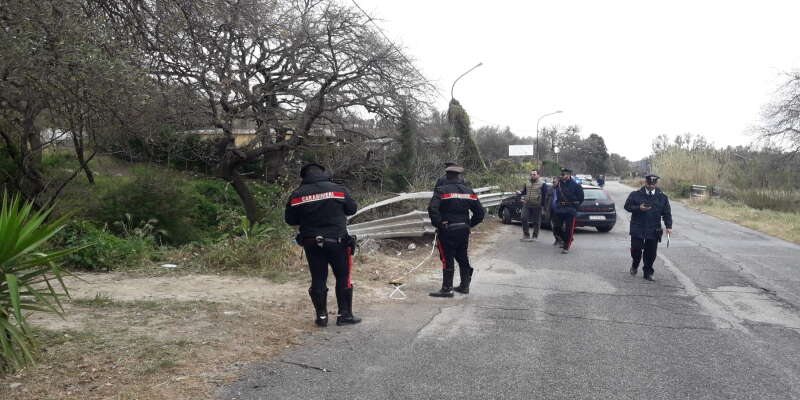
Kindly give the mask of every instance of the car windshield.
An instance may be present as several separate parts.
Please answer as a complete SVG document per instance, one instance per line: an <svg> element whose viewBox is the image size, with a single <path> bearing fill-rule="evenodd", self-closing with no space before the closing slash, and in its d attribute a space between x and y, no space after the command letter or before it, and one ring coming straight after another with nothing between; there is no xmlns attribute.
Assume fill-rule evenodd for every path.
<svg viewBox="0 0 800 400"><path fill-rule="evenodd" d="M584 199L587 200L607 200L608 198L604 191L597 189L588 189L584 190Z"/></svg>

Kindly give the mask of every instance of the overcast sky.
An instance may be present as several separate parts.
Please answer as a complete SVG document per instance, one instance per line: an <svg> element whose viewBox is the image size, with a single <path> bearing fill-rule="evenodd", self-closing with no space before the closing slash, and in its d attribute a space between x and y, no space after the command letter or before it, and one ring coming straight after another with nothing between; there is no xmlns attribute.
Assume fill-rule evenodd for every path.
<svg viewBox="0 0 800 400"><path fill-rule="evenodd" d="M603 0L544 1L356 0L378 23L390 39L407 50L423 73L437 84L443 96L438 98L438 107L445 110L454 78L481 61L485 64L460 80L454 94L472 117L474 128L484 125L510 126L517 135L534 136L537 117L559 109L564 113L542 119L542 125L581 125L583 137L591 133L603 135L610 152L617 152L635 161L649 155L652 139L661 133L672 135L687 133L703 134L718 145L745 144L752 140L751 128L759 123L763 105L770 100L784 72L800 68L800 47L797 43L800 1L682 1L621 1Z"/></svg>

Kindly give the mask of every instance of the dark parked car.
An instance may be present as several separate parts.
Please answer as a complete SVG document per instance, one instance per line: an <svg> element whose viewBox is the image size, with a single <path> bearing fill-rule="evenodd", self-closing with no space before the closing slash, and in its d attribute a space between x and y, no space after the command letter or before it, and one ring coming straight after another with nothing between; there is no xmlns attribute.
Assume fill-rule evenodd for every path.
<svg viewBox="0 0 800 400"><path fill-rule="evenodd" d="M576 221L576 227L594 227L601 232L608 232L612 230L616 222L616 215L615 204L608 194L600 187L588 185L582 185L584 190L584 200L578 210ZM498 207L498 214L504 224L508 224L521 219L521 210L523 203L520 195L514 195L503 200ZM546 206L543 210L542 221L542 226L549 228L550 224L550 208Z"/></svg>

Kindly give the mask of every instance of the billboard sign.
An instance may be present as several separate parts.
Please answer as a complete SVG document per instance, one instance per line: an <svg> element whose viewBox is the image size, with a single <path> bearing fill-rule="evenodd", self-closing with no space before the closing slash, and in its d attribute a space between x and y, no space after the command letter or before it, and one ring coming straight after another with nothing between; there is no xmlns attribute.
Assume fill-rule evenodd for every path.
<svg viewBox="0 0 800 400"><path fill-rule="evenodd" d="M532 145L509 145L509 156L533 156L533 150L534 146Z"/></svg>

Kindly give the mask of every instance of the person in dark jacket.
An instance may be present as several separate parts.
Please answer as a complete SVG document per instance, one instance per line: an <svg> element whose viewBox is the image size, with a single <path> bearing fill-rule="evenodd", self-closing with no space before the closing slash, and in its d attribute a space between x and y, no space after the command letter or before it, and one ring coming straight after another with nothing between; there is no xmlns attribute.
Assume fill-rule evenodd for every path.
<svg viewBox="0 0 800 400"><path fill-rule="evenodd" d="M525 242L536 241L540 230L542 207L544 206L546 198L546 185L539 175L538 170L531 170L529 181L525 183L521 191L515 192L522 197L523 206L521 212L521 223L523 232L523 236L520 240ZM531 237L529 227L532 223L533 227L533 234Z"/></svg>
<svg viewBox="0 0 800 400"><path fill-rule="evenodd" d="M547 196L545 201L546 207L549 207L548 212L548 217L550 224L552 233L554 237L554 241L553 246L562 246L561 237L559 230L553 228L556 224L557 216L556 218L555 211L558 207L557 200L557 196L556 192L560 180L558 176L554 176L550 184L547 185L546 192Z"/></svg>
<svg viewBox="0 0 800 400"><path fill-rule="evenodd" d="M434 297L453 297L454 290L464 294L468 294L473 270L470 265L468 257L468 249L470 229L482 222L485 212L477 196L470 187L466 185L459 178L459 174L463 173L463 168L454 165L446 169L445 182L436 188L428 206L428 211L431 222L438 230L438 247L443 268L443 282L440 291L429 293ZM455 261L459 263L460 285L454 289L453 284Z"/></svg>
<svg viewBox="0 0 800 400"><path fill-rule="evenodd" d="M658 176L650 174L645 177L645 186L629 195L624 206L625 210L632 213L630 224L631 248L632 264L630 270L631 275L636 275L640 262L644 255L643 274L644 279L652 282L654 273L653 264L657 256L657 248L663 234L662 221L668 235L672 233L672 222L671 208L668 197L657 187Z"/></svg>
<svg viewBox="0 0 800 400"><path fill-rule="evenodd" d="M290 225L300 225L297 241L304 249L309 266L311 277L311 285L309 293L316 312L316 324L321 327L327 326L327 286L328 264L332 268L336 281L336 294L338 309L337 325L356 324L362 320L352 314L353 285L351 281L353 240L348 234L346 226L347 222L346 216L356 214L357 204L345 186L332 182L324 167L318 164L312 163L303 166L300 173L303 182L290 196L285 208L285 222Z"/></svg>
<svg viewBox="0 0 800 400"><path fill-rule="evenodd" d="M605 182L605 176L603 175L599 175L597 179L596 178L597 183L600 188L604 188Z"/></svg>
<svg viewBox="0 0 800 400"><path fill-rule="evenodd" d="M566 168L562 169L558 184L554 187L553 192L554 200L556 207L552 214L551 222L553 231L558 233L561 240L562 254L567 254L573 241L577 209L584 200L584 195L582 186L572 179L572 170Z"/></svg>

